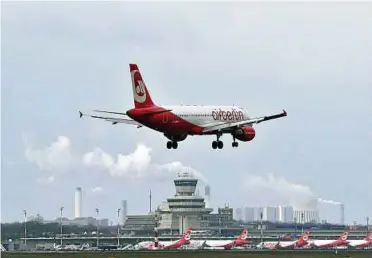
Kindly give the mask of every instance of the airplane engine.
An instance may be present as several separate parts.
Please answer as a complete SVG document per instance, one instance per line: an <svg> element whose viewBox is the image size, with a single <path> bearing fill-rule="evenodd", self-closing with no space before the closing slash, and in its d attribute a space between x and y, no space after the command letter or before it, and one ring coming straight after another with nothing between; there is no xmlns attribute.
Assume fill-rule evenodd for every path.
<svg viewBox="0 0 372 258"><path fill-rule="evenodd" d="M241 141L245 141L244 142L253 140L255 137L255 130L253 127L249 126L244 126L237 128L234 132L234 134L235 138Z"/></svg>
<svg viewBox="0 0 372 258"><path fill-rule="evenodd" d="M187 135L186 134L180 135L176 135L164 134L166 138L167 138L172 141L178 142L183 141L187 138Z"/></svg>

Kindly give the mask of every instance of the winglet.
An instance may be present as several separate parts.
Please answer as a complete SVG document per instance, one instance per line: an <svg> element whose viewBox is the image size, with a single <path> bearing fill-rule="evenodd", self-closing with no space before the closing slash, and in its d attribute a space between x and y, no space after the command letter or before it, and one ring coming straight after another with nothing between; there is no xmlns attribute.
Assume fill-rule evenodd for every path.
<svg viewBox="0 0 372 258"><path fill-rule="evenodd" d="M79 113L81 119L83 115L83 114L80 110Z"/></svg>
<svg viewBox="0 0 372 258"><path fill-rule="evenodd" d="M287 116L287 114L286 110L283 109L283 115L286 116Z"/></svg>

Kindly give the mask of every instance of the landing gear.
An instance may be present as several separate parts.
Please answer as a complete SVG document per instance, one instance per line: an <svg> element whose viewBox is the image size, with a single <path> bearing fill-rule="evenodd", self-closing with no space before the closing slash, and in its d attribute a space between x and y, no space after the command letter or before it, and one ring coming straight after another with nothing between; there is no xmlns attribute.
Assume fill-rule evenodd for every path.
<svg viewBox="0 0 372 258"><path fill-rule="evenodd" d="M178 143L174 141L168 141L167 144L167 148L169 149L173 149L171 148L176 149L178 148Z"/></svg>
<svg viewBox="0 0 372 258"><path fill-rule="evenodd" d="M233 137L232 147L238 147L239 143L238 145L238 141L237 143L236 140L234 136Z"/></svg>
<svg viewBox="0 0 372 258"><path fill-rule="evenodd" d="M217 141L213 141L212 144L212 148L214 149L218 149L216 148L221 149L223 148L223 142L218 139L222 136L218 134L217 137Z"/></svg>

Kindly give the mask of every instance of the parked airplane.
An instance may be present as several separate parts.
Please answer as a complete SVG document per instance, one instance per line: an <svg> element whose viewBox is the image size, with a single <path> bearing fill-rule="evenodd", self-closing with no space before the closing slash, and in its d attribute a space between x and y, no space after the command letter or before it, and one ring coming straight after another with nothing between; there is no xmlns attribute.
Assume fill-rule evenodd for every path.
<svg viewBox="0 0 372 258"><path fill-rule="evenodd" d="M201 135L216 135L217 140L212 142L212 149L223 149L223 143L219 138L224 134L231 134L233 138L232 147L238 147L238 143L235 139L245 142L255 139L255 130L252 125L266 121L283 117L288 115L284 109L282 113L273 115L253 118L249 117L247 113L244 109L234 106L214 106L192 105L170 106L159 106L154 103L146 86L143 80L139 69L136 64L129 64L130 69L134 102L134 107L125 112L127 113L98 110L93 111L123 116L128 116L124 118L108 116L88 115L92 118L96 118L111 122L113 124L122 123L135 125L139 128L145 126L149 128L163 133L165 137L169 139L166 145L168 149L178 149L178 142L184 141L188 136ZM80 118L85 114L79 111Z"/></svg>
<svg viewBox="0 0 372 258"><path fill-rule="evenodd" d="M349 246L353 248L363 248L372 247L372 232L370 232L367 237L366 237L362 240L349 240Z"/></svg>
<svg viewBox="0 0 372 258"><path fill-rule="evenodd" d="M159 242L157 247L156 247L154 242L141 242L138 244L138 248L144 250L164 250L177 249L184 245L188 245L190 242L190 236L192 229L190 226L186 231L186 232L179 240L175 241L174 242L170 241Z"/></svg>
<svg viewBox="0 0 372 258"><path fill-rule="evenodd" d="M315 240L311 242L310 246L313 248L333 248L341 246L347 246L349 242L349 240L347 240L349 232L346 229L337 240Z"/></svg>
<svg viewBox="0 0 372 258"><path fill-rule="evenodd" d="M308 243L309 236L310 232L310 230L305 230L301 236L295 241L270 241L258 244L257 246L258 248L271 249L291 249L303 247L307 245Z"/></svg>
<svg viewBox="0 0 372 258"><path fill-rule="evenodd" d="M246 240L248 233L248 229L244 229L241 234L237 239L233 240L208 240L203 243L203 248L216 249L230 249L234 247L240 247L248 244L250 243Z"/></svg>
<svg viewBox="0 0 372 258"><path fill-rule="evenodd" d="M279 241L277 248L280 249L289 249L300 248L305 246L309 243L308 242L310 231L310 230L305 230L298 240L294 241Z"/></svg>

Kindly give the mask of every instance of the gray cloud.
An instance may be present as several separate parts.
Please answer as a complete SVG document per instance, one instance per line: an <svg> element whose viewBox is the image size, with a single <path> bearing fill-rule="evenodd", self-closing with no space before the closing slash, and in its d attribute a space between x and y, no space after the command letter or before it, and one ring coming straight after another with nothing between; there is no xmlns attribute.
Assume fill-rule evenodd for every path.
<svg viewBox="0 0 372 258"><path fill-rule="evenodd" d="M253 2L227 3L190 3L16 2L2 4L2 132L3 160L9 160L18 165L2 167L4 220L21 219L20 208L28 205L47 217L55 216L54 211L39 204L48 202L69 207L70 194L76 186L85 184L85 190L100 185L112 202L104 202L108 218L120 201L117 192L124 187L131 193L132 212L146 212L143 202L147 197L146 189L153 188L152 182L121 180L129 177L110 177L110 171L124 173L123 164L134 165L128 156L140 141L152 148L148 172L133 172L130 176L155 173L154 179L164 180L164 186L157 190L158 203L172 192L171 177L176 174L156 167L177 161L201 170L213 189L223 186L226 191L213 191L213 203L222 205L226 199L235 200L234 205L248 204L237 189L248 168L250 174L262 176L269 171L275 171L276 178L284 178L289 182L304 182L316 196L325 196L345 202L345 219L363 221L365 216L372 213L372 199L368 192L372 165L371 161L372 95L372 56L365 53L372 52L371 3L259 3ZM138 63L154 100L158 104L234 104L245 107L253 116L267 115L286 107L289 116L283 120L256 125L257 136L252 142L240 144L239 148L232 150L228 147L218 153L209 148L213 137L191 137L181 144L177 151L170 152L165 149L165 139L160 134L144 128L139 130L124 126L113 126L102 121L79 120L76 110L101 109L124 111L133 106L128 68L129 61ZM24 146L20 137L24 131L42 136L36 143L44 143L61 134L73 139L73 157L80 157L88 151L104 157L103 152L111 157L110 169L94 168L105 172L85 175L75 161L70 166L52 165L45 155L45 148L30 144L30 150L39 150L27 157L34 163L26 163ZM53 185L61 194L50 199L49 189L38 186L35 177L46 179L52 176L60 183ZM11 183L20 179L27 183L11 199L6 193L13 193ZM256 201L265 205L269 197L262 195ZM353 178L363 178L356 189L351 173ZM227 147L232 139L227 135L223 137ZM22 195L37 196L25 202ZM119 161L117 153L124 157ZM41 168L48 171L40 174ZM58 167L60 173L53 172Z"/></svg>

